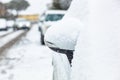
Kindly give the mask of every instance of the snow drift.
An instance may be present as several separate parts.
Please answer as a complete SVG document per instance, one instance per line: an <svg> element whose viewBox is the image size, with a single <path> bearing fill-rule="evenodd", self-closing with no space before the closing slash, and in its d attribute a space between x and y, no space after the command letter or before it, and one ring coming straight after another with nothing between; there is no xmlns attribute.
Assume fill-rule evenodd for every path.
<svg viewBox="0 0 120 80"><path fill-rule="evenodd" d="M90 0L88 1L86 0L88 2L86 7L81 6L83 10L82 9L83 13L85 13L84 11L88 5L88 13L86 18L83 14L79 15L79 16L83 17L83 20L82 20L78 17L85 25L84 27L85 27L80 33L76 47L74 54L74 56L72 66L71 80L120 80L120 53L120 30L120 14L120 1L116 0ZM80 6L80 3L84 2L85 0L74 0L74 6L73 8ZM75 1L79 1L80 2L75 2ZM77 9L76 11L78 11ZM79 73L78 71L79 69Z"/></svg>

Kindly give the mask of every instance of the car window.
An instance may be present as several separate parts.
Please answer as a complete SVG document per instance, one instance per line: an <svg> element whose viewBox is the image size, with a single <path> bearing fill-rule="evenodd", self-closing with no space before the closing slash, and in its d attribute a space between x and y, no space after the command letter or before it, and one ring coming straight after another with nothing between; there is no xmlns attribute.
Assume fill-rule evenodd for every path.
<svg viewBox="0 0 120 80"><path fill-rule="evenodd" d="M62 16L63 18L64 14L48 14L45 19L45 21L56 21L62 19Z"/></svg>

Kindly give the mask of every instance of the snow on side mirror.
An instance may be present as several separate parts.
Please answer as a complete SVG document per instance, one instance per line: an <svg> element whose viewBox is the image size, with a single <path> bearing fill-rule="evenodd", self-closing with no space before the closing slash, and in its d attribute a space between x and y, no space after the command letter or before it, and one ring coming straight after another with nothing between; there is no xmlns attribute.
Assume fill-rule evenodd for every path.
<svg viewBox="0 0 120 80"><path fill-rule="evenodd" d="M47 31L45 35L45 44L51 49L58 52L63 53L69 53L67 52L72 53L74 51L78 35L80 31L81 24L80 21L74 18L66 18L68 19L64 19L51 26Z"/></svg>

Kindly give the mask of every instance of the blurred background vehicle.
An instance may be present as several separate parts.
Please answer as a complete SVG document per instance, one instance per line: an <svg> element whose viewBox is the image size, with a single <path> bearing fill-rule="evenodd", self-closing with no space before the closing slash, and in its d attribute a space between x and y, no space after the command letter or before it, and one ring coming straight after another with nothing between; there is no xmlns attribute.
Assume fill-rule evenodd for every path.
<svg viewBox="0 0 120 80"><path fill-rule="evenodd" d="M0 18L0 31L7 31L7 28L8 30L6 23L7 25L7 23L6 19L2 18Z"/></svg>
<svg viewBox="0 0 120 80"><path fill-rule="evenodd" d="M41 23L39 25L39 29L41 37L41 44L44 45L45 44L44 41L44 37L45 33L50 26L54 24L58 21L61 20L66 12L65 10L49 10L45 12L43 16L42 16L40 21Z"/></svg>
<svg viewBox="0 0 120 80"><path fill-rule="evenodd" d="M6 24L8 29L9 30L13 31L14 29L13 28L14 24L14 20L7 20Z"/></svg>
<svg viewBox="0 0 120 80"><path fill-rule="evenodd" d="M17 18L19 19L16 19L15 23L17 30L29 30L30 29L30 25L31 25L30 21L27 20L22 18Z"/></svg>

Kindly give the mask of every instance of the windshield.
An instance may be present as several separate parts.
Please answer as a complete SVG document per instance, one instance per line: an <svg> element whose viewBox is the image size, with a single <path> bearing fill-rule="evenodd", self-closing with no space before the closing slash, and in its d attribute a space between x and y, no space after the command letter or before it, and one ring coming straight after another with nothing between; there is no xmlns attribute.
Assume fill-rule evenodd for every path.
<svg viewBox="0 0 120 80"><path fill-rule="evenodd" d="M62 16L63 18L64 14L48 14L46 17L45 21L56 21L62 19Z"/></svg>

